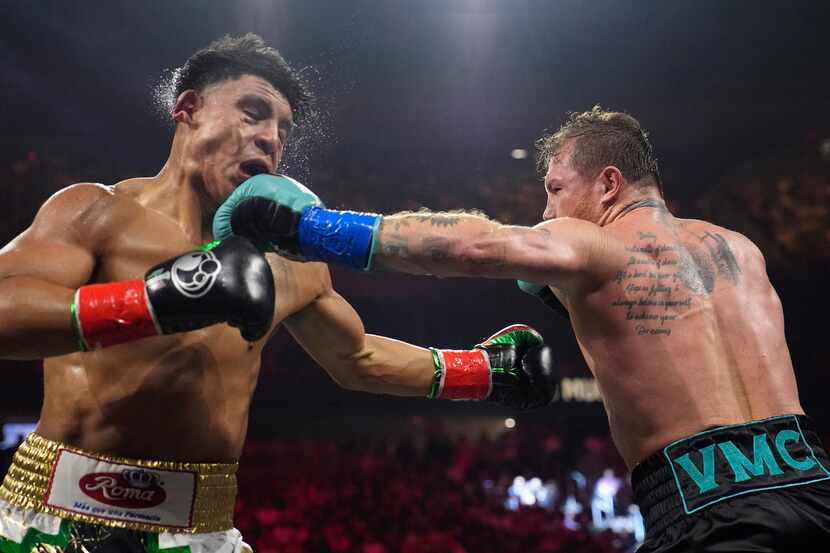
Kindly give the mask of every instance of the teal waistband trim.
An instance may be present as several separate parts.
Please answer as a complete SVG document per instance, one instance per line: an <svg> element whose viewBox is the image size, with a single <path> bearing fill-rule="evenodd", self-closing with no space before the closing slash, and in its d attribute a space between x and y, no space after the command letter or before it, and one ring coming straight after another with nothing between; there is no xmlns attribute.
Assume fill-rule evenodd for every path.
<svg viewBox="0 0 830 553"><path fill-rule="evenodd" d="M796 415L782 415L736 424L711 428L672 442L664 447L662 452L671 470L681 501L684 511L687 515L694 513L715 504L737 496L763 491L806 485L830 479L830 470L821 463L812 447L806 438ZM786 483L775 485L762 485L718 496L693 508L689 507L675 464L676 459L672 459L668 452L673 447L705 435L730 431L777 421L782 421L790 419L797 429L797 434L809 452L810 468L818 467L823 476L803 481ZM704 463L704 473L709 468ZM714 448L714 446L708 446L704 449ZM715 454L712 450L710 457Z"/></svg>

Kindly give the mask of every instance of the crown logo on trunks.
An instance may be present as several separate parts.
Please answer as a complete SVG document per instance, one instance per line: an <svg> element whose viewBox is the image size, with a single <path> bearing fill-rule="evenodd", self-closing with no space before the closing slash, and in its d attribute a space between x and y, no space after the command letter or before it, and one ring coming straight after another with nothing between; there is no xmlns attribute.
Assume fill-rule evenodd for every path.
<svg viewBox="0 0 830 553"><path fill-rule="evenodd" d="M156 485L161 485L160 476L156 473L140 469L126 469L121 473L125 481L132 487L142 489L150 488Z"/></svg>

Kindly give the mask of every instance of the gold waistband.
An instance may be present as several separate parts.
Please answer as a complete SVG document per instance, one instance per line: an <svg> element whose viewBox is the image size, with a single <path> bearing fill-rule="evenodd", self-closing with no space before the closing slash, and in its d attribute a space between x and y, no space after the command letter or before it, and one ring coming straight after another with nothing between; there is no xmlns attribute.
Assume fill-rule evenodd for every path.
<svg viewBox="0 0 830 553"><path fill-rule="evenodd" d="M152 532L199 533L229 530L233 527L233 511L237 491L236 474L238 464L198 463L188 463L165 461L137 460L103 455L67 446L32 433L21 445L14 456L12 464L0 488L0 499L19 507L47 513L67 519L94 524ZM179 471L189 471L196 474L196 487L192 526L186 529L172 528L148 523L114 520L58 509L44 503L59 448L95 458L104 462L129 464L151 469Z"/></svg>

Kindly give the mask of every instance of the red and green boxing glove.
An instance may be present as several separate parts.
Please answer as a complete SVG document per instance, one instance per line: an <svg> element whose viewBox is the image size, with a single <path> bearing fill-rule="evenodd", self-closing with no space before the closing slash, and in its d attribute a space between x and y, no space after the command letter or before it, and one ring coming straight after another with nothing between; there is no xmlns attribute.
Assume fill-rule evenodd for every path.
<svg viewBox="0 0 830 553"><path fill-rule="evenodd" d="M544 340L538 332L529 326L518 324L504 328L470 350L447 350L431 348L435 365L435 371L432 388L428 397L439 399L462 400L483 400L495 402L517 409L527 409L547 406L557 395L559 379L555 372L555 362L550 348L544 345Z"/></svg>

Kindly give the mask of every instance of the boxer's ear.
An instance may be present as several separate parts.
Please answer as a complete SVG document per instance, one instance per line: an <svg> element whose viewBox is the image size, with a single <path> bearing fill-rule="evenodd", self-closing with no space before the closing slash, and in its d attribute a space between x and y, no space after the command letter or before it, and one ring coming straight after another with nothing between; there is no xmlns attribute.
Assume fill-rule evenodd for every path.
<svg viewBox="0 0 830 553"><path fill-rule="evenodd" d="M614 166L606 166L600 173L598 178L602 187L603 194L600 201L604 204L609 204L614 202L620 194L624 179L622 174L618 168Z"/></svg>
<svg viewBox="0 0 830 553"><path fill-rule="evenodd" d="M191 88L182 92L177 98L172 111L173 120L177 123L183 123L187 124L192 122L194 113L201 107L202 99L200 94Z"/></svg>

